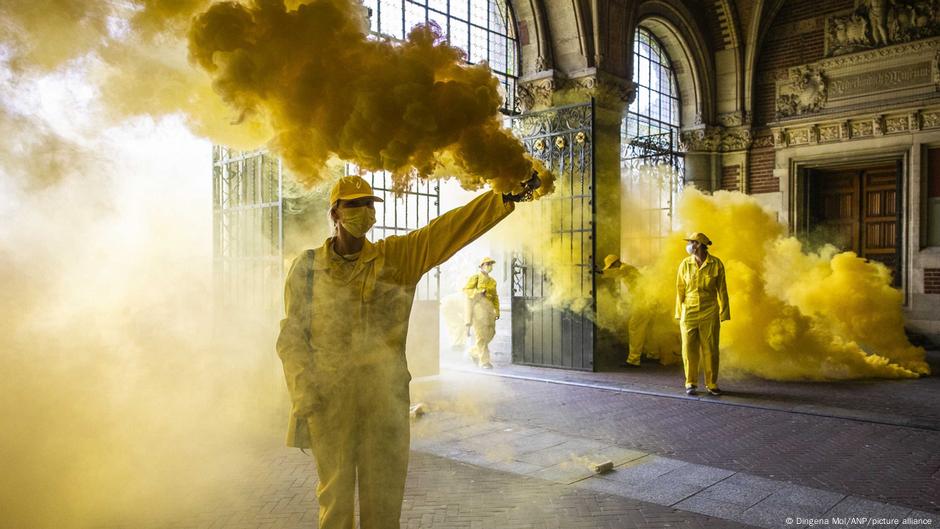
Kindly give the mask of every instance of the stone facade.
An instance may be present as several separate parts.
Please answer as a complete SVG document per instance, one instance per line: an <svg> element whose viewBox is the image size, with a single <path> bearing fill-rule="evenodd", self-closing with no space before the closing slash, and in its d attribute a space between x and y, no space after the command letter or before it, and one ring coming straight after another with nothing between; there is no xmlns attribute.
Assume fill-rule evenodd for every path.
<svg viewBox="0 0 940 529"><path fill-rule="evenodd" d="M618 123L632 96L632 31L639 24L657 37L672 60L681 100L681 148L686 152L686 180L705 190L736 190L754 194L796 233L803 220L798 172L808 163L824 165L849 159L902 162L902 287L910 323L914 328L940 337L940 248L926 247L924 193L927 148L940 147L940 2L929 0L625 0L561 3L538 0L512 0L519 23L522 64L519 92L520 110L540 109L593 96L598 103L597 139L598 187L614 193L617 157L620 150ZM616 253L619 242L600 233L598 252ZM619 205L610 201L598 207L619 211Z"/></svg>

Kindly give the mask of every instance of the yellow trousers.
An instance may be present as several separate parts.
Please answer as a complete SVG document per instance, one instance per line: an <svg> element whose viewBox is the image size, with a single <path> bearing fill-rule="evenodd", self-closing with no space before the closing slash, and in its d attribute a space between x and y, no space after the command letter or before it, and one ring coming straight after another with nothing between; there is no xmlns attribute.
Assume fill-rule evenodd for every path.
<svg viewBox="0 0 940 529"><path fill-rule="evenodd" d="M354 381L343 384L330 395L325 395L321 406L307 419L319 481L316 491L319 505L319 529L355 529L354 503L355 493L358 478L360 525L361 529L398 529L409 458L410 431L408 390L406 381L401 389L358 375Z"/></svg>
<svg viewBox="0 0 940 529"><path fill-rule="evenodd" d="M473 359L480 365L490 364L491 360L488 345L495 336L496 311L490 302L486 300L482 300L474 303L472 310L472 322L475 339L474 345L470 353Z"/></svg>
<svg viewBox="0 0 940 529"><path fill-rule="evenodd" d="M682 342L682 353L685 376L685 384L686 388L697 386L700 360L704 366L706 387L712 389L718 388L717 383L719 364L719 344L720 324L717 313L714 318L708 318L690 325L680 320L680 327Z"/></svg>
<svg viewBox="0 0 940 529"><path fill-rule="evenodd" d="M651 322L651 317L650 313L641 311L632 311L628 320L629 342L629 350L626 362L635 365L640 365L642 356L644 349Z"/></svg>

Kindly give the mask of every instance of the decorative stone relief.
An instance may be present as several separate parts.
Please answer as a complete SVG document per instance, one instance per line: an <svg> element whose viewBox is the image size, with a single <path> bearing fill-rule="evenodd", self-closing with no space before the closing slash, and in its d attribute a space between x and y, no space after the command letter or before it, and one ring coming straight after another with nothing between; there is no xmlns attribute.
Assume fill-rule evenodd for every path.
<svg viewBox="0 0 940 529"><path fill-rule="evenodd" d="M886 134L886 129L884 116L876 116L872 121L873 131L874 135L878 136Z"/></svg>
<svg viewBox="0 0 940 529"><path fill-rule="evenodd" d="M810 130L807 128L798 129L792 130L787 131L787 141L789 145L801 145L810 143Z"/></svg>
<svg viewBox="0 0 940 529"><path fill-rule="evenodd" d="M873 136L873 126L872 121L868 120L864 120L862 121L853 121L851 124L851 134L852 138L863 137Z"/></svg>
<svg viewBox="0 0 940 529"><path fill-rule="evenodd" d="M752 147L756 149L774 147L774 135L765 135L763 136L759 136L755 138L752 143Z"/></svg>
<svg viewBox="0 0 940 529"><path fill-rule="evenodd" d="M935 0L856 0L854 10L827 17L825 33L825 55L828 57L852 53L894 44L904 43L940 35L940 4Z"/></svg>
<svg viewBox="0 0 940 529"><path fill-rule="evenodd" d="M830 142L842 140L841 132L841 128L840 124L831 124L827 125L820 125L818 128L818 142Z"/></svg>
<svg viewBox="0 0 940 529"><path fill-rule="evenodd" d="M550 107L552 103L552 96L555 90L555 82L553 78L544 78L531 81L518 83L517 88L517 101L520 108L519 110L523 112Z"/></svg>
<svg viewBox="0 0 940 529"><path fill-rule="evenodd" d="M910 128L910 124L909 117L905 115L906 116L897 116L886 118L885 122L886 132L889 133L907 132Z"/></svg>
<svg viewBox="0 0 940 529"><path fill-rule="evenodd" d="M722 152L737 151L747 150L750 146L753 140L751 130L744 127L739 127L722 131L720 140L719 149Z"/></svg>
<svg viewBox="0 0 940 529"><path fill-rule="evenodd" d="M680 148L689 152L712 152L717 150L721 141L721 135L720 128L716 127L707 126L698 129L683 131L680 135Z"/></svg>
<svg viewBox="0 0 940 529"><path fill-rule="evenodd" d="M922 127L926 129L935 128L940 127L940 112L935 111L933 112L926 112L922 114Z"/></svg>
<svg viewBox="0 0 940 529"><path fill-rule="evenodd" d="M777 88L776 111L776 119L799 116L820 111L825 105L828 90L826 77L821 70L813 66L791 68L788 83L779 84Z"/></svg>

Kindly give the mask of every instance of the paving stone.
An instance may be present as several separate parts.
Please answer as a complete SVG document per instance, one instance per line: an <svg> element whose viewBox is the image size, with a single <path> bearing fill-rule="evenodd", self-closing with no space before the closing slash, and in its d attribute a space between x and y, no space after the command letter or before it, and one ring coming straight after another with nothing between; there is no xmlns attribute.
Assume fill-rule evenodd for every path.
<svg viewBox="0 0 940 529"><path fill-rule="evenodd" d="M563 443L534 451L525 453L517 454L515 459L545 467L553 466L576 459L583 458L585 454L606 448L611 445L584 439L571 440L571 438Z"/></svg>
<svg viewBox="0 0 940 529"><path fill-rule="evenodd" d="M772 489L755 486L749 486L748 482L753 480L765 483L769 481L741 474L736 474L709 487L700 492L696 497L706 500L732 504L747 508L754 505L772 494Z"/></svg>
<svg viewBox="0 0 940 529"><path fill-rule="evenodd" d="M738 520L742 519L742 514L747 507L740 504L717 500L702 496L702 494L695 494L674 505L675 508L688 511L731 520Z"/></svg>
<svg viewBox="0 0 940 529"><path fill-rule="evenodd" d="M656 479L662 480L666 480L705 488L715 484L735 474L735 472L718 468L701 465L691 464L687 464L660 476Z"/></svg>
<svg viewBox="0 0 940 529"><path fill-rule="evenodd" d="M611 472L604 475L605 479L627 483L641 484L646 483L662 475L684 467L689 464L678 460L651 455L647 455L630 461L623 465L617 467Z"/></svg>
<svg viewBox="0 0 940 529"><path fill-rule="evenodd" d="M826 512L824 518L865 518L869 520L874 519L896 519L900 521L896 524L878 524L879 527L897 527L901 521L910 514L911 510L907 508L868 500L852 496L848 496ZM869 527L871 523L861 523L854 525L841 525L845 527ZM838 525L833 523L833 527Z"/></svg>
<svg viewBox="0 0 940 529"><path fill-rule="evenodd" d="M790 507L798 509L805 513L811 513L818 516L823 514L844 499L845 495L813 488L794 485L788 485L774 492L755 506L780 506L784 508Z"/></svg>

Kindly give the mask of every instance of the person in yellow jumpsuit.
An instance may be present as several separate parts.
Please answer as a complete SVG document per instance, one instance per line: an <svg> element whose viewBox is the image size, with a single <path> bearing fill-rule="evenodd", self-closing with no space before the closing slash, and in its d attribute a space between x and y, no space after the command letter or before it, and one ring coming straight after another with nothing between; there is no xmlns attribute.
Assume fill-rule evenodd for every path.
<svg viewBox="0 0 940 529"><path fill-rule="evenodd" d="M409 374L405 354L407 328L418 279L505 218L524 195L500 195L490 191L407 234L371 242L364 236L375 223L374 201L382 201L363 178L345 176L332 188L330 216L336 232L318 248L308 250L294 260L285 283L285 314L276 346L283 365L292 404L287 437L288 446L313 449L318 474L319 528L324 529L352 529L354 524L354 499L358 480L361 529L398 528L409 455ZM527 194L540 185L535 176L524 185Z"/></svg>
<svg viewBox="0 0 940 529"><path fill-rule="evenodd" d="M475 338L475 342L470 354L479 367L486 369L492 369L490 356L489 345L495 335L495 323L499 318L499 302L496 281L490 275L495 261L487 256L480 264L479 268L480 272L471 276L464 287L464 291L468 298L467 323L468 330L472 326Z"/></svg>
<svg viewBox="0 0 940 529"><path fill-rule="evenodd" d="M602 271L604 276L617 280L625 290L631 302L628 312L628 330L629 350L625 361L621 366L633 368L640 367L643 348L650 324L650 314L637 309L637 304L633 298L633 290L640 273L636 267L622 262L616 255L610 254L604 260L605 265Z"/></svg>
<svg viewBox="0 0 940 529"><path fill-rule="evenodd" d="M686 250L690 255L680 263L677 275L677 292L675 316L679 321L682 343L682 353L685 376L686 394L696 395L700 360L704 365L706 390L715 397L721 394L718 384L720 322L730 320L730 310L724 266L720 260L709 253L708 248L712 243L702 232L688 235Z"/></svg>

